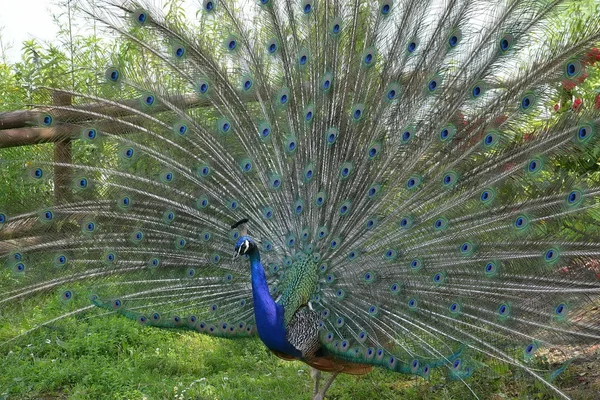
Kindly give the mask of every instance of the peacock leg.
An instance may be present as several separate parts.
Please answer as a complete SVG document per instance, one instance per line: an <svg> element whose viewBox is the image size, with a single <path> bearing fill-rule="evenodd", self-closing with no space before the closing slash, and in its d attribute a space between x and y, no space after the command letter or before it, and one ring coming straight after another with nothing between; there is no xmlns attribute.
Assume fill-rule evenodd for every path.
<svg viewBox="0 0 600 400"><path fill-rule="evenodd" d="M311 367L311 376L314 380L314 384L313 395L314 398L316 396L319 390L319 384L321 376L321 371L317 369Z"/></svg>
<svg viewBox="0 0 600 400"><path fill-rule="evenodd" d="M324 400L325 394L328 389L335 379L339 373L340 372L333 372L330 378L316 395L314 395L313 400Z"/></svg>

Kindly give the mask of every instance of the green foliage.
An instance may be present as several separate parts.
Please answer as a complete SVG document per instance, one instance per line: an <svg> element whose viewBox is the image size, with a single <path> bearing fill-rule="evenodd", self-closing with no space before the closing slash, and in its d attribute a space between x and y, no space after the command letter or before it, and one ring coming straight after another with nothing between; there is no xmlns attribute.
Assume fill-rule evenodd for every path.
<svg viewBox="0 0 600 400"><path fill-rule="evenodd" d="M309 367L305 363L283 361L268 351L258 338L233 340L217 338L192 332L145 327L125 318L94 307L90 311L36 330L0 348L0 400L51 398L88 399L236 399L245 400L270 398L296 400L307 400L312 390ZM462 381L450 377L446 370L434 370L429 380L395 373L383 368L377 368L365 376L340 375L328 392L328 399L346 400L374 398L456 400L471 398L471 391ZM541 383L532 384L532 378L516 368L476 355L476 371L466 382L478 394L486 393L486 399L554 399L553 394ZM59 288L54 294L46 294L19 301L3 309L0 319L0 343L20 332L24 332L50 317L73 311L90 304L83 294L67 302L61 301ZM588 399L587 395L600 381L589 386L579 385L579 374L588 370L582 365L573 365L553 382L577 399ZM535 369L556 369L560 365L551 365L544 355L533 359L528 365ZM82 293L78 285L70 288L75 293ZM10 275L0 276L0 281L10 279Z"/></svg>
<svg viewBox="0 0 600 400"><path fill-rule="evenodd" d="M309 368L304 363L283 361L271 354L258 339L238 340L219 339L193 333L142 327L120 316L111 316L69 319L57 328L45 328L22 340L8 352L3 348L0 369L0 399L66 398L79 399L249 399L283 398L291 400L306 400L313 389ZM338 377L327 394L330 399L398 398L403 399L465 399L471 396L469 390L461 381L451 380L441 372L435 372L428 382L419 377L409 377L381 369L376 369L362 378L344 375ZM467 382L476 393L485 393L487 399L553 399L552 395L542 386L530 384L519 372L487 360ZM571 371L557 379L560 386L577 384L578 370ZM587 392L583 389L568 392L575 398L584 399ZM8 327L0 325L0 331Z"/></svg>

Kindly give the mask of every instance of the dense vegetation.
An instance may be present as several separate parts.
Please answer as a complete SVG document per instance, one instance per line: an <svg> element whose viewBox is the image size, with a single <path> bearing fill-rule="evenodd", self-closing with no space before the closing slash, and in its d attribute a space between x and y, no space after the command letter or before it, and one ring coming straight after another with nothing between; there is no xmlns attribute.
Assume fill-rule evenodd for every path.
<svg viewBox="0 0 600 400"><path fill-rule="evenodd" d="M274 399L307 400L312 389L309 369L304 363L282 361L267 351L259 340L231 340L214 338L189 332L169 331L139 326L131 321L119 316L105 316L88 319L73 319L59 330L46 330L35 334L23 341L8 354L3 349L0 370L0 399L49 399L60 398L83 399ZM461 381L452 381L438 372L427 381L419 377L407 377L380 368L365 376L357 377L345 375L338 377L328 393L330 399L465 399L473 397ZM485 393L485 399L553 399L552 395L539 384L533 384L517 371L507 369L487 360L468 382L476 393ZM575 399L594 399L600 389L600 377L596 362L587 361L574 364L554 381ZM547 362L541 357L537 362L541 366Z"/></svg>

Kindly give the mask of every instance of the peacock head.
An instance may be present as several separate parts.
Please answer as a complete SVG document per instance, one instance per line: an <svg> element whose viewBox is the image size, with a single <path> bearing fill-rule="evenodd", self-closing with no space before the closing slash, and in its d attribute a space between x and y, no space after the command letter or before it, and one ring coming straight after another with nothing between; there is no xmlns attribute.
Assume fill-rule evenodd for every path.
<svg viewBox="0 0 600 400"><path fill-rule="evenodd" d="M257 248L257 246L253 239L248 236L242 236L236 241L235 248L235 253L234 258L239 256L253 253Z"/></svg>
<svg viewBox="0 0 600 400"><path fill-rule="evenodd" d="M235 246L235 251L234 258L243 255L251 254L257 250L257 244L253 239L248 236L247 224L249 220L245 218L232 225L232 229L239 229L240 236L237 240Z"/></svg>

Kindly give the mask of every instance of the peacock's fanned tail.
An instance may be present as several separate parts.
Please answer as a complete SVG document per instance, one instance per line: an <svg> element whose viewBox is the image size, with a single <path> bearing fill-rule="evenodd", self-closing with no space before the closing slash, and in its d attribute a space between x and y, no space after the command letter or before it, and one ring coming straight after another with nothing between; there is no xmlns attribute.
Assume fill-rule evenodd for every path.
<svg viewBox="0 0 600 400"><path fill-rule="evenodd" d="M563 1L405 1L273 0L239 3L222 0L205 0L197 15L166 15L142 2L106 0L80 4L84 11L119 37L113 54L102 54L104 64L90 90L73 90L66 83L36 90L33 103L41 110L33 124L75 140L72 161L58 163L44 144L27 152L0 152L1 171L24 171L11 185L16 193L0 206L0 253L5 261L0 276L0 311L12 325L1 344L74 315L103 308L150 326L190 329L217 336L242 337L255 334L249 262L231 257L239 232L228 227L248 217L251 237L259 240L262 260L274 298L282 294L282 284L300 253L312 257L318 268L318 290L311 294L311 306L322 315L321 342L330 357L425 376L438 366L456 379L466 379L478 368L480 355L520 367L558 392L549 376L532 368L529 361L540 348L558 345L581 346L600 342L599 316L591 310L600 301L600 276L592 261L600 258L600 186L594 176L560 167L569 159L577 166L597 156L600 112L588 106L572 111L551 112L549 104L562 95L560 81L577 81L589 63L585 55L600 39L600 13L582 13L565 21ZM47 292L61 299L61 305L40 314L35 303ZM52 180L57 173L69 181Z"/></svg>

